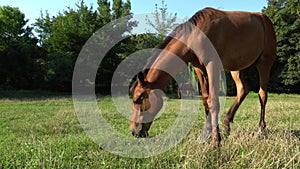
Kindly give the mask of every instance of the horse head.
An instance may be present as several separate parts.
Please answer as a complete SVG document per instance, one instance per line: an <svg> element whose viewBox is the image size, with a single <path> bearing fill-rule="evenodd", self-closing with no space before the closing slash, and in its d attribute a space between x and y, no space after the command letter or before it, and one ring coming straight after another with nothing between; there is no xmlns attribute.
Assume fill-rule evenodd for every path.
<svg viewBox="0 0 300 169"><path fill-rule="evenodd" d="M145 80L145 76L141 71L139 74L138 72L137 80L133 85L130 90L131 91L133 95L132 104L132 114L130 122L130 128L132 135L138 138L143 137L147 137L148 135L148 131L156 115L160 110L161 109L163 104L162 95L162 91L160 90L151 88L151 84Z"/></svg>

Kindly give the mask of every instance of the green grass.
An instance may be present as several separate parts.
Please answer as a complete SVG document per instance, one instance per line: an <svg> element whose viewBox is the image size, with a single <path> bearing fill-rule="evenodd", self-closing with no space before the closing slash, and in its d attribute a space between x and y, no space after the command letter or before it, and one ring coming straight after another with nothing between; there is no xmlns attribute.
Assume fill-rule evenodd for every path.
<svg viewBox="0 0 300 169"><path fill-rule="evenodd" d="M266 134L262 136L257 134L259 118L259 102L256 94L251 93L242 104L235 117L235 122L231 125L232 129L230 136L223 138L220 149L213 149L209 143L199 143L198 139L204 120L204 112L201 106L199 112L199 118L187 137L177 146L162 154L144 159L137 159L118 156L104 150L92 141L83 130L80 125L73 107L72 97L70 95L47 92L35 91L8 92L0 91L0 168L300 168L300 95L286 95L270 94L267 107L266 120L268 130ZM114 128L124 135L129 136L129 121L118 114L109 97L99 97L98 101L104 116ZM165 111L153 124L150 131L151 136L161 133L174 123L178 113L172 107L178 106L179 100L170 99ZM225 110L228 110L234 98L228 97Z"/></svg>

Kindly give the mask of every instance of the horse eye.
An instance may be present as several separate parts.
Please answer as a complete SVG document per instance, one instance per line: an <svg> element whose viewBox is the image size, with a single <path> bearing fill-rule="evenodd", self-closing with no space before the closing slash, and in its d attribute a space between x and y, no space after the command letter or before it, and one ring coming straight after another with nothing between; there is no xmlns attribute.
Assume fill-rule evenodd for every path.
<svg viewBox="0 0 300 169"><path fill-rule="evenodd" d="M133 101L134 104L142 104L142 102L144 98L145 97L139 97L138 99L134 100Z"/></svg>

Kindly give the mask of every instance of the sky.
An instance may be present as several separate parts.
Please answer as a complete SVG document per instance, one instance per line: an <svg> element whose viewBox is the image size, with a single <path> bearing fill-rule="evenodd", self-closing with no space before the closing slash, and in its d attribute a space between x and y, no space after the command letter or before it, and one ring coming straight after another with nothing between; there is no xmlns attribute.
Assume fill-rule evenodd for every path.
<svg viewBox="0 0 300 169"><path fill-rule="evenodd" d="M212 7L217 8L223 10L228 10L251 11L256 11L260 12L267 4L266 0L204 0L165 0L165 4L167 4L168 12L171 13L177 13L178 18L182 19L187 17L191 17L194 13L203 8L208 7ZM40 17L41 9L44 13L47 10L51 16L56 16L59 11L67 10L67 7L75 8L75 4L78 0L0 0L0 6L8 5L10 6L17 7L25 14L25 18L29 19L29 23L34 23L36 19ZM161 6L161 0L130 0L131 4L132 11L134 14L149 13L153 12L155 9L155 4L158 4L158 6ZM97 0L83 0L88 5L94 5L95 10L97 6Z"/></svg>

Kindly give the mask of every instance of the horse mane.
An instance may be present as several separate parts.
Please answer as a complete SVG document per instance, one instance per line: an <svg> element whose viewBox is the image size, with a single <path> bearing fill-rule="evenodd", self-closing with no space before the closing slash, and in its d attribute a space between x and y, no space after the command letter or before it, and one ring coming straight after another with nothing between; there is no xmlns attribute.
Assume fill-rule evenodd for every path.
<svg viewBox="0 0 300 169"><path fill-rule="evenodd" d="M188 21L189 22L196 26L200 23L198 22L202 22L205 18L207 15L209 10L213 8L206 8L201 10L200 10L195 13Z"/></svg>
<svg viewBox="0 0 300 169"><path fill-rule="evenodd" d="M203 22L207 21L208 20L212 20L212 19L220 14L224 14L224 11L223 11L216 9L208 7L206 8L205 8L196 12L188 21L189 22L196 26L199 26L203 24Z"/></svg>
<svg viewBox="0 0 300 169"><path fill-rule="evenodd" d="M201 10L200 10L193 15L189 20L183 23L178 25L170 34L170 35L165 38L162 42L155 47L157 49L164 49L171 41L175 35L182 34L186 34L192 32L193 27L191 25L197 26L202 23L209 17L213 15L216 11L223 12L212 8L205 8ZM148 72L148 70L152 65L156 59L159 55L159 53L158 52L154 52L154 53L150 59L148 61L144 68L144 75L146 76Z"/></svg>
<svg viewBox="0 0 300 169"><path fill-rule="evenodd" d="M167 36L162 42L155 47L156 49L160 49L159 51L157 50L153 50L153 54L148 60L145 66L143 71L144 75L145 76L146 76L149 70L149 69L152 65L159 55L160 54L160 50L163 50L169 43L173 38L169 36Z"/></svg>
<svg viewBox="0 0 300 169"><path fill-rule="evenodd" d="M172 40L175 35L181 34L185 34L189 33L193 31L193 26L190 25L198 26L202 24L207 18L213 16L215 11L223 12L212 8L205 8L201 10L200 10L193 15L189 20L183 23L178 25L170 34L170 35L165 38L162 42L155 47L157 49L159 49L163 50ZM145 78L148 73L150 68L153 64L155 60L156 60L160 53L160 51L154 50L154 52L147 62L142 72L144 75ZM132 85L130 90L134 88L136 86L137 82L136 80Z"/></svg>
<svg viewBox="0 0 300 169"><path fill-rule="evenodd" d="M157 50L153 50L154 53L153 54L148 60L142 71L142 72L144 75L145 78L148 73L155 60L156 60L160 53L161 52ZM157 49L161 49L161 50L165 48L173 38L169 36L167 36L162 42L155 47ZM133 91L137 84L137 80L135 80L131 85L129 90L131 94L132 92L133 94ZM133 78L136 79L137 75Z"/></svg>

